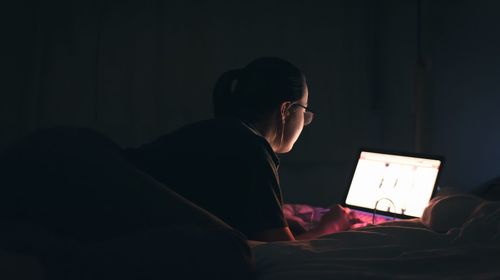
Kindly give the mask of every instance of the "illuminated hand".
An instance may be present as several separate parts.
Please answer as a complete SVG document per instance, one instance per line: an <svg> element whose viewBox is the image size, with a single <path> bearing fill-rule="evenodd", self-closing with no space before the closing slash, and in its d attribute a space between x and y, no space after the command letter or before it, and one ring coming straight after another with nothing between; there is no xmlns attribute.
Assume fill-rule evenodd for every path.
<svg viewBox="0 0 500 280"><path fill-rule="evenodd" d="M343 231L350 229L353 224L361 222L356 216L355 213L348 208L337 204L337 205L331 207L329 212L325 213L322 217L318 225L318 229L324 234L328 234L336 232Z"/></svg>

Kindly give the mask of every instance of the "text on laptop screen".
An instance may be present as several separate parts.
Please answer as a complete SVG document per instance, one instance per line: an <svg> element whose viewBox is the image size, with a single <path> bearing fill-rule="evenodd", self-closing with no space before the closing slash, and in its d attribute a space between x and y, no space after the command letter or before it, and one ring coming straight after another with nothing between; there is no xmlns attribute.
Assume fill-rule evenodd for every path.
<svg viewBox="0 0 500 280"><path fill-rule="evenodd" d="M441 163L441 160L420 158L362 151L360 155L346 199L346 204L371 209L375 209L415 217L421 217L432 195Z"/></svg>

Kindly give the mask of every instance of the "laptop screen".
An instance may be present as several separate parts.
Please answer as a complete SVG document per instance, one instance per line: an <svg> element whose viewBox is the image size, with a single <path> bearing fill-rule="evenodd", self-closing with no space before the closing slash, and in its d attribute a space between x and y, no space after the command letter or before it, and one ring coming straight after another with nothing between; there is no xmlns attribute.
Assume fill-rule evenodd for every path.
<svg viewBox="0 0 500 280"><path fill-rule="evenodd" d="M351 183L346 196L345 204L350 207L371 211L375 209L377 213L382 213L391 214L400 217L421 217L433 194L440 169L443 160L441 158L432 156L420 156L386 153L361 150L355 169Z"/></svg>

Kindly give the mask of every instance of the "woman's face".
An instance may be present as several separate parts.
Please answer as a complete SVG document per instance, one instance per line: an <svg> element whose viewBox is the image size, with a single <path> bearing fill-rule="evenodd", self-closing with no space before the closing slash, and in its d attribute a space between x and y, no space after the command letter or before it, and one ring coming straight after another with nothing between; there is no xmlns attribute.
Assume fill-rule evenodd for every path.
<svg viewBox="0 0 500 280"><path fill-rule="evenodd" d="M283 117L283 131L282 140L279 146L275 151L277 153L286 153L290 151L300 135L304 126L304 115L305 109L299 106L293 106L293 104L299 104L305 107L309 106L308 105L308 88L305 84L303 95L301 99L288 105Z"/></svg>

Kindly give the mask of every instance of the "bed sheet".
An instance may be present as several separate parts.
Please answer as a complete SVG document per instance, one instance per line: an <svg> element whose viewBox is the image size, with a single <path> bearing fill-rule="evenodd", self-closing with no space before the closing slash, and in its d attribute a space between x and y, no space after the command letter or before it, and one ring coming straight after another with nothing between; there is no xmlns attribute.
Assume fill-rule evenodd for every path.
<svg viewBox="0 0 500 280"><path fill-rule="evenodd" d="M410 221L387 223L329 235L320 239L304 241L265 243L250 243L255 254L259 280L298 279L314 280L319 279L500 279L500 207L500 203L482 201L470 196L454 196L438 200L429 206L423 218Z"/></svg>

